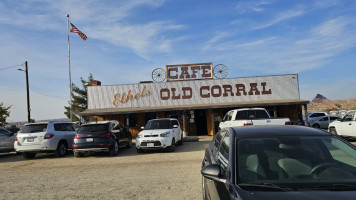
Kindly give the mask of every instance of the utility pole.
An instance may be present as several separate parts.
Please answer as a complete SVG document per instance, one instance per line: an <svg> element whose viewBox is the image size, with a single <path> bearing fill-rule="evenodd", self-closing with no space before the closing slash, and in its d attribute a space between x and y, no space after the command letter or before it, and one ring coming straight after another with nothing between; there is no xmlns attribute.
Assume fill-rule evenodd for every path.
<svg viewBox="0 0 356 200"><path fill-rule="evenodd" d="M29 62L25 61L25 66L26 80L27 96L27 105L28 119L28 123L32 122L31 121L30 112L31 111L30 106L30 102L29 91L29 87L28 72L28 63Z"/></svg>
<svg viewBox="0 0 356 200"><path fill-rule="evenodd" d="M25 70L21 69L17 69L20 71L24 71L26 74L26 82L27 98L27 107L28 119L28 123L32 122L31 121L30 112L31 111L30 106L29 88L28 70L28 63L29 62L25 61Z"/></svg>

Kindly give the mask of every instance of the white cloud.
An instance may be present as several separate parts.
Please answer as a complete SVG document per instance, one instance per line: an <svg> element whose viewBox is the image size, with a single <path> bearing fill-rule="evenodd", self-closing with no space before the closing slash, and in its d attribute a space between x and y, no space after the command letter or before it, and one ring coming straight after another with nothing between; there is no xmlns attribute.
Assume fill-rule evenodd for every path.
<svg viewBox="0 0 356 200"><path fill-rule="evenodd" d="M298 9L296 10L289 10L278 14L275 18L264 24L258 26L252 29L252 30L256 30L263 29L269 27L286 20L294 18L301 16L307 12L304 10Z"/></svg>
<svg viewBox="0 0 356 200"><path fill-rule="evenodd" d="M252 12L261 12L265 10L264 6L269 5L273 3L273 1L268 1L265 0L261 1L240 1L237 5L236 7L239 14L242 14Z"/></svg>

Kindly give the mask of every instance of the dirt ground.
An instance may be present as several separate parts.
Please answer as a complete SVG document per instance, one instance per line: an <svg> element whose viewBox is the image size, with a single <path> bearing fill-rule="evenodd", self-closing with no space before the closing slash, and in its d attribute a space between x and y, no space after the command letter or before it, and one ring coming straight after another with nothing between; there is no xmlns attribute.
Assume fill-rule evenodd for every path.
<svg viewBox="0 0 356 200"><path fill-rule="evenodd" d="M176 151L171 153L161 152L146 152L142 154L137 154L134 146L130 149L120 149L119 155L115 157L110 157L104 154L96 154L81 158L75 158L72 153L62 158L58 158L50 154L43 154L37 155L35 159L27 160L20 155L14 153L4 154L0 154L0 199L118 199L178 199L202 199L201 188L201 177L200 173L201 163L204 155L204 151L212 138L211 136L204 136L199 138L199 142L185 142L183 146L177 146Z"/></svg>

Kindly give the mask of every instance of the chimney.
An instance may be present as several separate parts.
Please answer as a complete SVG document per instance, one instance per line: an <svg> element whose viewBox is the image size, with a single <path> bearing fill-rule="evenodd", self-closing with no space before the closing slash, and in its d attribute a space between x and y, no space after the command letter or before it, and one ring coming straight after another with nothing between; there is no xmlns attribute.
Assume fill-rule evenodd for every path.
<svg viewBox="0 0 356 200"><path fill-rule="evenodd" d="M101 84L101 82L97 80L93 80L91 81L90 82L90 86L100 86Z"/></svg>

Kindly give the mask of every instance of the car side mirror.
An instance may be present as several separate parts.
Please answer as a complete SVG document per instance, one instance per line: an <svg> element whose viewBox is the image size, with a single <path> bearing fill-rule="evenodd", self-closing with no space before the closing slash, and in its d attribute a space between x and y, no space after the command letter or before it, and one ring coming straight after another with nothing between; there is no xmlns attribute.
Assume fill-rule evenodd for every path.
<svg viewBox="0 0 356 200"><path fill-rule="evenodd" d="M144 128L142 125L141 129L143 130Z"/></svg>
<svg viewBox="0 0 356 200"><path fill-rule="evenodd" d="M206 165L206 166L202 168L201 173L205 178L216 181L223 183L226 183L226 179L222 177L221 171L221 167L217 164L209 164L211 165Z"/></svg>
<svg viewBox="0 0 356 200"><path fill-rule="evenodd" d="M173 125L173 128L178 128L178 125Z"/></svg>

